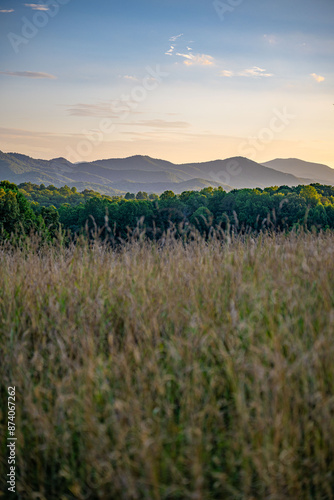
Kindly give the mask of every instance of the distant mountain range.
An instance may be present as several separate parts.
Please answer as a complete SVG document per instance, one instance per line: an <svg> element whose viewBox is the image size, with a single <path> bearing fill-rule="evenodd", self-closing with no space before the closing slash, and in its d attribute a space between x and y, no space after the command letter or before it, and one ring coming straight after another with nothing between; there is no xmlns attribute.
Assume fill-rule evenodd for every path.
<svg viewBox="0 0 334 500"><path fill-rule="evenodd" d="M306 162L298 159L276 159L262 164L265 166L278 171L291 174L297 177L306 177L312 179L313 182L317 182L323 184L334 185L334 169L322 164Z"/></svg>
<svg viewBox="0 0 334 500"><path fill-rule="evenodd" d="M128 192L136 193L140 191L159 194L167 190L172 190L177 194L189 190L199 190L209 186L217 187L221 186L228 191L235 188L250 188L287 185L292 186L317 182L324 184L334 185L334 170L325 165L307 162L297 159L277 159L261 164L255 162L246 158L238 157L199 163L175 164L164 160L154 159L148 156L134 156L122 159L110 159L74 164L63 158L57 158L50 160L35 159L18 153L6 153L0 152L0 180L8 180L17 184L28 182L47 185L52 184L57 187L67 185L71 187L75 186L79 190L90 189L110 195L119 195Z"/></svg>

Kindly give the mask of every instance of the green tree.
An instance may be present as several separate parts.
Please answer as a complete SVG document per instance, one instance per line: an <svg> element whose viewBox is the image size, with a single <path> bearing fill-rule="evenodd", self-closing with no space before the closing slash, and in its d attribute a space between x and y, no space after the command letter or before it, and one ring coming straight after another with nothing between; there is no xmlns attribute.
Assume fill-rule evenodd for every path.
<svg viewBox="0 0 334 500"><path fill-rule="evenodd" d="M125 199L130 200L132 200L136 198L136 195L133 193L127 192L125 195Z"/></svg>
<svg viewBox="0 0 334 500"><path fill-rule="evenodd" d="M116 221L117 227L117 233L124 238L127 234L129 229L132 230L136 228L138 223L142 218L145 225L148 228L152 227L153 216L153 212L152 203L146 200L134 200L119 204Z"/></svg>
<svg viewBox="0 0 334 500"><path fill-rule="evenodd" d="M24 234L28 234L31 229L37 228L38 224L37 218L29 202L19 190L17 186L7 181L2 181L0 184L0 230L5 237L8 237L11 233Z"/></svg>
<svg viewBox="0 0 334 500"><path fill-rule="evenodd" d="M202 234L204 233L208 233L213 222L213 215L207 207L202 206L197 209L190 218L190 223L199 230Z"/></svg>
<svg viewBox="0 0 334 500"><path fill-rule="evenodd" d="M46 207L42 207L41 211L41 215L44 221L44 223L48 232L50 236L54 237L59 229L60 219L59 213L55 207L53 206L50 206Z"/></svg>
<svg viewBox="0 0 334 500"><path fill-rule="evenodd" d="M306 202L312 206L314 206L317 204L321 197L314 186L308 185L307 186L303 186L300 192L300 196L306 200Z"/></svg>
<svg viewBox="0 0 334 500"><path fill-rule="evenodd" d="M168 190L164 192L163 192L160 197L161 200L167 200L175 197L175 195L173 191L169 190Z"/></svg>
<svg viewBox="0 0 334 500"><path fill-rule="evenodd" d="M139 191L136 196L136 199L139 200L144 200L148 199L148 194L145 192L143 192Z"/></svg>

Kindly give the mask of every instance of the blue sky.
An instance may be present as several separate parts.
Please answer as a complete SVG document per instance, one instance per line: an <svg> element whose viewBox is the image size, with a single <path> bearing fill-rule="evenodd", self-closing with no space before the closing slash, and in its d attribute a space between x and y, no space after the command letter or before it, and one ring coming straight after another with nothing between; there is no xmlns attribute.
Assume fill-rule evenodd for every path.
<svg viewBox="0 0 334 500"><path fill-rule="evenodd" d="M1 87L0 150L15 151L41 158L64 156L74 161L145 154L178 162L201 161L240 155L259 161L266 161L275 157L297 157L334 166L333 134L334 104L333 86L334 24L334 2L330 0L197 0L121 1L51 0L29 3L13 0L0 0L0 83Z"/></svg>

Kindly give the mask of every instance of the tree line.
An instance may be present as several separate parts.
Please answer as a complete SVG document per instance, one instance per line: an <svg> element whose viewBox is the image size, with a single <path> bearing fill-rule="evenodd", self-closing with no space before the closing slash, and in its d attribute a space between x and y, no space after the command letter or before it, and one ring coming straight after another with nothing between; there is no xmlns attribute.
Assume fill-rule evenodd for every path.
<svg viewBox="0 0 334 500"><path fill-rule="evenodd" d="M277 186L260 189L237 189L227 192L220 188L207 187L199 191L186 191L179 195L167 190L161 195L143 193L128 193L124 196L105 196L91 190L79 192L74 188L49 186L26 183L16 185L4 180L0 184L0 239L8 239L13 234L23 235L35 230L50 240L62 229L70 235L87 234L98 234L103 237L125 238L139 226L150 238L158 238L172 226L178 234L187 234L195 229L205 236L209 234L211 229L219 227L225 230L230 227L239 232L272 230L279 231L287 231L300 226L310 229L334 229L334 187L317 184L301 185L295 187Z"/></svg>

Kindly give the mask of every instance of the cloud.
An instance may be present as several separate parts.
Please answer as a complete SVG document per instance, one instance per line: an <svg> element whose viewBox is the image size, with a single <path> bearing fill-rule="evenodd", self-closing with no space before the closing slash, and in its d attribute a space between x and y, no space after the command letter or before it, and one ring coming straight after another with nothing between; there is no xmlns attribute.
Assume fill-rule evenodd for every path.
<svg viewBox="0 0 334 500"><path fill-rule="evenodd" d="M126 80L135 81L133 82L138 82L138 78L134 76L130 75L126 75L122 76L120 74L120 78L122 78Z"/></svg>
<svg viewBox="0 0 334 500"><path fill-rule="evenodd" d="M222 70L220 74L221 76L230 78L234 76L234 72L232 71L226 70Z"/></svg>
<svg viewBox="0 0 334 500"><path fill-rule="evenodd" d="M130 124L130 125L151 127L160 129L163 128L176 128L180 129L183 128L187 128L191 125L189 123L181 121L170 121L158 119L154 120L143 120L139 122L133 123Z"/></svg>
<svg viewBox="0 0 334 500"><path fill-rule="evenodd" d="M237 73L231 70L223 70L220 72L220 76L228 78L239 76L244 77L249 77L253 78L262 77L270 77L275 76L271 73L267 73L266 71L268 70L254 66L253 68L242 70L241 72L237 72Z"/></svg>
<svg viewBox="0 0 334 500"><path fill-rule="evenodd" d="M102 102L98 104L91 104L79 103L72 105L68 106L68 112L70 116L91 117L114 117L115 115L113 108L113 104L110 102Z"/></svg>
<svg viewBox="0 0 334 500"><path fill-rule="evenodd" d="M271 73L266 73L267 70L254 66L254 67L250 69L246 69L239 73L238 74L239 76L250 77L271 77L274 75Z"/></svg>
<svg viewBox="0 0 334 500"><path fill-rule="evenodd" d="M56 137L60 135L52 132L31 131L22 129L9 128L5 127L0 127L0 133L2 136L6 136L10 138L33 138L52 137ZM72 134L63 134L60 136L64 137Z"/></svg>
<svg viewBox="0 0 334 500"><path fill-rule="evenodd" d="M188 54L176 53L176 55L181 57L186 58L191 60L193 56L191 55L193 54Z"/></svg>
<svg viewBox="0 0 334 500"><path fill-rule="evenodd" d="M169 50L166 52L165 51L165 55L169 55L172 56L174 51L175 47L174 45L171 45Z"/></svg>
<svg viewBox="0 0 334 500"><path fill-rule="evenodd" d="M176 36L172 36L169 40L170 42L174 42L179 38L183 36L183 32L182 34L180 34Z"/></svg>
<svg viewBox="0 0 334 500"><path fill-rule="evenodd" d="M48 11L49 9L50 8L46 5L40 4L24 4L25 6L34 10L43 11Z"/></svg>
<svg viewBox="0 0 334 500"><path fill-rule="evenodd" d="M56 76L46 73L41 72L37 72L23 71L24 72L18 71L14 72L6 71L0 71L0 74L17 77L23 77L37 79L56 79Z"/></svg>
<svg viewBox="0 0 334 500"><path fill-rule="evenodd" d="M14 12L14 9L7 9L9 10L2 9L4 10L0 10L0 13L9 13Z"/></svg>
<svg viewBox="0 0 334 500"><path fill-rule="evenodd" d="M185 59L184 64L188 66L195 65L206 66L213 65L214 63L214 59L212 56L204 54L187 54L177 53L176 55Z"/></svg>
<svg viewBox="0 0 334 500"><path fill-rule="evenodd" d="M130 110L126 103L126 101L122 102L118 101L102 101L102 102L94 104L79 103L71 105L66 106L70 116L91 117L96 117L101 118L105 117L112 118L119 118L120 114L124 112ZM131 110L131 114L143 114L140 112Z"/></svg>
<svg viewBox="0 0 334 500"><path fill-rule="evenodd" d="M194 55L192 52L193 49L189 46L192 42L193 44L193 40L181 40L180 38L183 37L183 34L171 37L169 40L171 42L170 47L165 53L165 55L172 56L176 55L184 58L189 60L183 63L190 66L194 64L203 65L213 64L213 61L210 62L211 56L207 56L204 54L198 54ZM179 52L174 52L177 50Z"/></svg>
<svg viewBox="0 0 334 500"><path fill-rule="evenodd" d="M311 76L319 83L323 82L325 79L326 78L320 75L315 74L317 73L313 73L309 76Z"/></svg>
<svg viewBox="0 0 334 500"><path fill-rule="evenodd" d="M175 42L177 42L179 38L181 38L183 35L183 33L176 36L172 36L168 41L173 43L171 44L169 50L165 52L165 56L166 55L172 56L175 49Z"/></svg>

